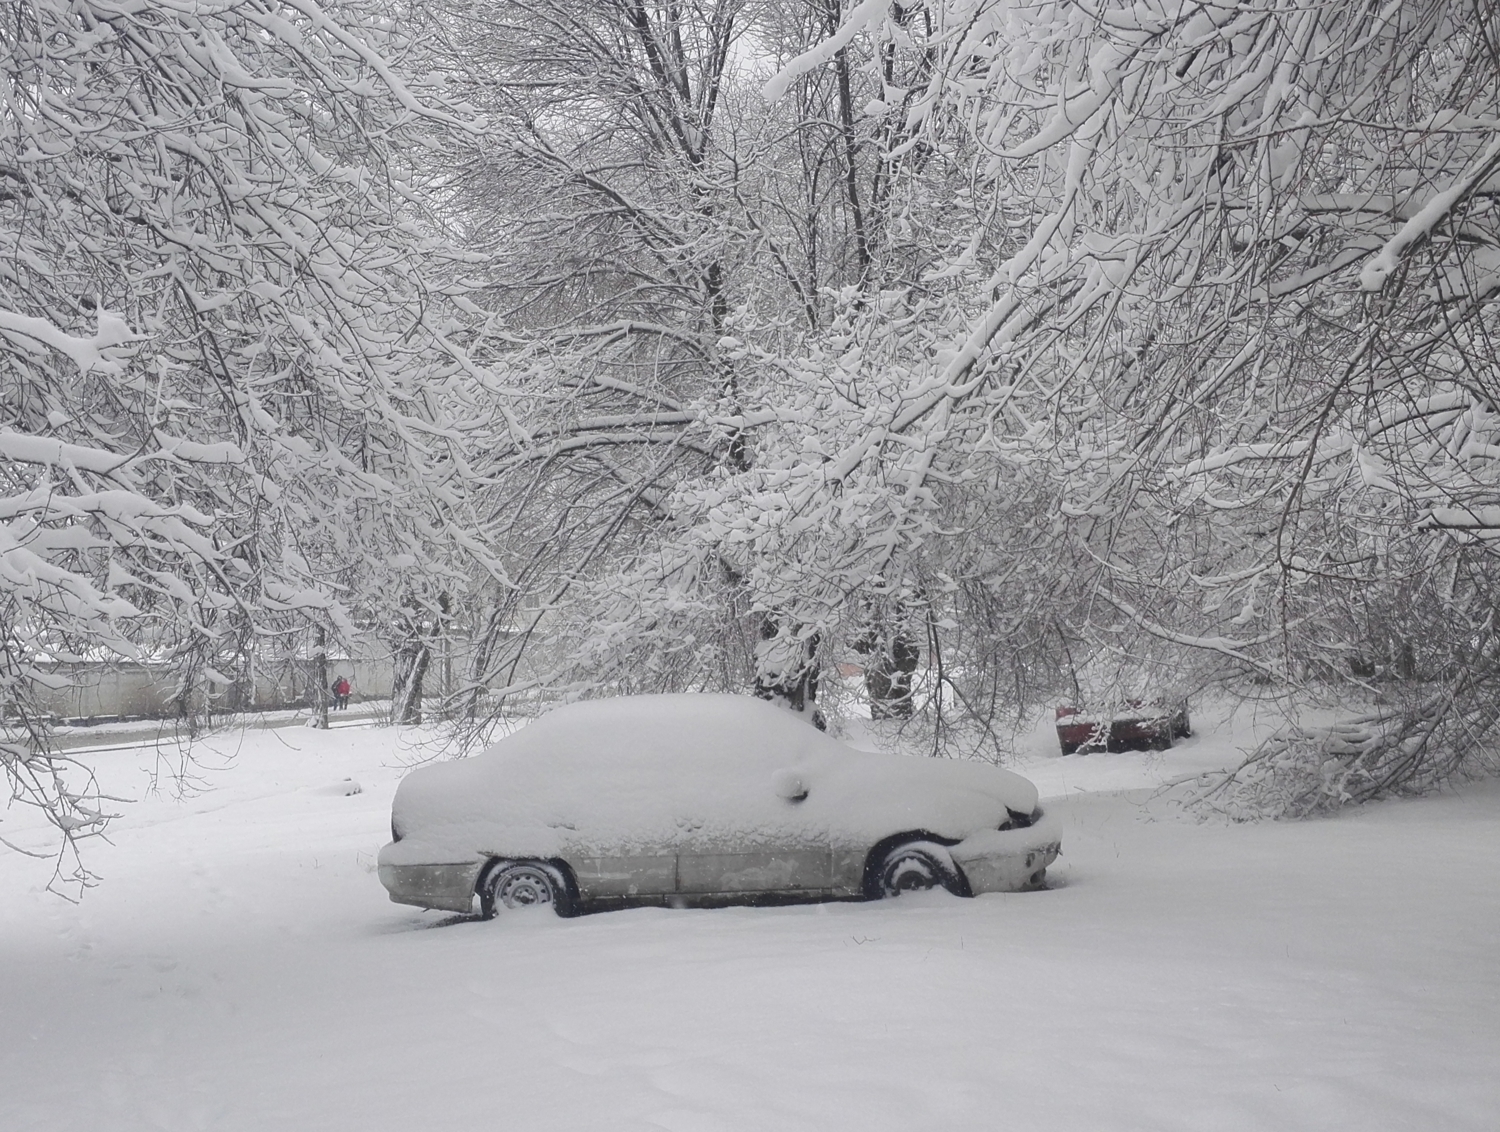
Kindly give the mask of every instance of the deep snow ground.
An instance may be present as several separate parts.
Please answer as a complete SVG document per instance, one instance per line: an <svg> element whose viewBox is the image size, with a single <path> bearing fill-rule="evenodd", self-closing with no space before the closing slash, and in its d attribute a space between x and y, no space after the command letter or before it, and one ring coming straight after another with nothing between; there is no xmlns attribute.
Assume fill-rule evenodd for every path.
<svg viewBox="0 0 1500 1132"><path fill-rule="evenodd" d="M105 881L75 907L43 892L46 868L10 852L0 855L0 1130L36 1130L596 1130L985 1130L1493 1129L1500 1125L1500 783L1421 801L1382 804L1329 821L1233 826L1192 820L1152 787L1230 758L1240 732L1227 724L1164 755L1050 756L1038 742L1020 763L1067 822L1051 892L957 900L937 893L888 903L706 911L643 910L562 920L545 913L466 923L388 903L373 871L402 757L397 731L357 725L325 733L289 728L220 739L201 752L211 788L186 799L150 795L128 810L90 859ZM94 756L106 785L140 794L153 755L111 751ZM26 815L8 812L2 830L24 838Z"/></svg>

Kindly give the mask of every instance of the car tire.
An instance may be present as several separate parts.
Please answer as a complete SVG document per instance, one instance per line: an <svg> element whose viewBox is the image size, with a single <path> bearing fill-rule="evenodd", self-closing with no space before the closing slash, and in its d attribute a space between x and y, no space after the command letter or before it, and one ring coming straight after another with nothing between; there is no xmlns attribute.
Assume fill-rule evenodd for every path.
<svg viewBox="0 0 1500 1132"><path fill-rule="evenodd" d="M929 890L940 887L955 895L970 896L966 881L943 847L933 842L912 841L901 844L887 850L873 874L877 896L883 898L899 897L903 892Z"/></svg>
<svg viewBox="0 0 1500 1132"><path fill-rule="evenodd" d="M566 878L556 866L541 861L501 861L493 866L479 887L481 919L492 919L504 909L516 909L549 906L559 915L565 916L571 913L571 899Z"/></svg>

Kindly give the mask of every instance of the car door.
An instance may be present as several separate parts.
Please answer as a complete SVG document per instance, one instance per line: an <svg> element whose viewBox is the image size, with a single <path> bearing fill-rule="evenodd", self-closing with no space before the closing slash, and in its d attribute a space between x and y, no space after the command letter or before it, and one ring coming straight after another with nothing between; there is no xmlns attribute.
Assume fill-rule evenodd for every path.
<svg viewBox="0 0 1500 1132"><path fill-rule="evenodd" d="M685 845L678 858L678 892L684 895L733 897L761 894L818 894L832 888L831 853L825 836L820 840L810 839L788 840L775 844L726 841L706 842L695 840Z"/></svg>
<svg viewBox="0 0 1500 1132"><path fill-rule="evenodd" d="M687 897L743 897L761 894L819 894L833 886L833 862L826 825L820 821L810 773L762 766L747 767L722 784L723 788L711 795L699 795L679 820L677 875L677 892Z"/></svg>
<svg viewBox="0 0 1500 1132"><path fill-rule="evenodd" d="M625 756L603 765L589 764L573 767L559 758L556 770L583 786L568 809L568 826L559 830L563 857L571 867L583 902L664 903L677 892L678 826L669 799L673 788L670 776L653 773L654 767Z"/></svg>

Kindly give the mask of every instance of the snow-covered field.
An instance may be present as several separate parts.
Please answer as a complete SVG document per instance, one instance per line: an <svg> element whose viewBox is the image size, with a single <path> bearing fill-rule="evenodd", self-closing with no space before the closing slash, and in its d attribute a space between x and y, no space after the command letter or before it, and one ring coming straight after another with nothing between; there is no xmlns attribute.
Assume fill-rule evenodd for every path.
<svg viewBox="0 0 1500 1132"><path fill-rule="evenodd" d="M1197 719L1201 734L1168 753L1056 757L1038 737L1018 764L1065 820L1064 855L1051 871L1053 891L961 900L933 893L882 903L704 911L643 910L560 920L544 912L469 923L388 903L373 869L404 760L399 733L351 719L327 734L293 727L223 737L200 748L207 788L186 799L147 793L155 752L117 749L92 756L106 787L139 797L89 858L105 880L76 907L44 892L47 866L0 849L0 1130L35 1130L605 1130L981 1130L1494 1129L1500 1126L1500 784L1482 784L1445 797L1378 805L1330 821L1236 825L1196 821L1154 790L1162 782L1231 760L1247 725ZM27 842L29 815L9 811L0 833Z"/></svg>

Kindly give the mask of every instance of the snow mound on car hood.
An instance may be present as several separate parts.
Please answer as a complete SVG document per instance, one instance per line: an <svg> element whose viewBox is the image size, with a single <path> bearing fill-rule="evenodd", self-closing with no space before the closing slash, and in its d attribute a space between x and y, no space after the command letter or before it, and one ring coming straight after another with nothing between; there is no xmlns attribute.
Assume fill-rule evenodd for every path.
<svg viewBox="0 0 1500 1132"><path fill-rule="evenodd" d="M739 846L830 840L834 845L865 846L893 833L917 829L957 840L1004 823L1008 809L1030 814L1038 802L1034 785L1017 775L985 764L854 751L776 706L750 697L687 694L587 701L559 708L472 758L418 768L400 784L392 814L403 839L382 851L381 861L392 864L471 860L486 855L541 856L669 852L685 844Z"/></svg>

